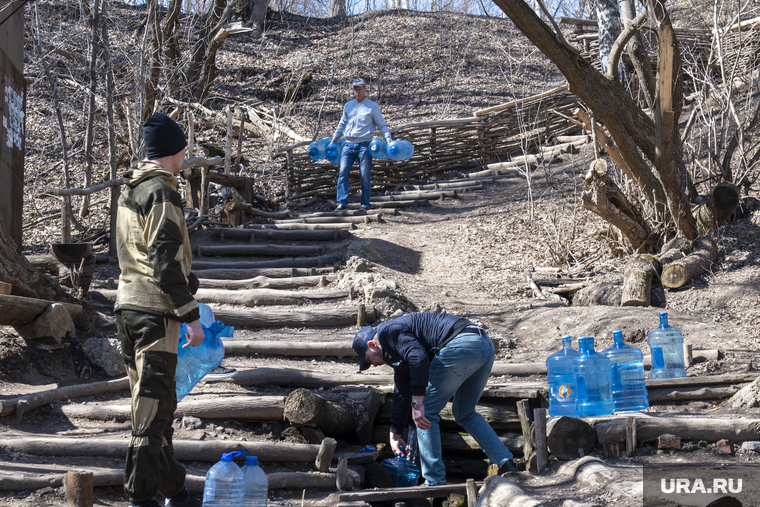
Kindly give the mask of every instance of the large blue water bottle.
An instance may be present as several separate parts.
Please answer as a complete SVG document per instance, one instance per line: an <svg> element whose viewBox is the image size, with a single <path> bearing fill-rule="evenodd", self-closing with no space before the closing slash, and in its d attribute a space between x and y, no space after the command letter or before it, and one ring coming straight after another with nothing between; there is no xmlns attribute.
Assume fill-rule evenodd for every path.
<svg viewBox="0 0 760 507"><path fill-rule="evenodd" d="M326 137L319 140L314 141L309 145L308 152L309 156L315 161L320 161L324 159L326 155L325 151L332 138L330 137Z"/></svg>
<svg viewBox="0 0 760 507"><path fill-rule="evenodd" d="M379 159L388 159L387 148L387 144L385 140L379 138L375 138L370 142L369 147L370 154L372 158Z"/></svg>
<svg viewBox="0 0 760 507"><path fill-rule="evenodd" d="M215 464L207 473L204 489L203 502L203 507L229 507L242 505L245 492L244 476L240 467L232 461L235 456L243 455L239 451L233 451L235 452L223 454L220 461Z"/></svg>
<svg viewBox="0 0 760 507"><path fill-rule="evenodd" d="M636 347L630 346L624 343L622 330L613 331L614 345L600 353L609 359L612 367L612 387L615 412L643 410L648 407L648 400L643 362L643 353Z"/></svg>
<svg viewBox="0 0 760 507"><path fill-rule="evenodd" d="M388 157L392 160L397 161L402 161L410 159L414 152L414 147L409 141L401 140L396 140L388 143L387 150Z"/></svg>
<svg viewBox="0 0 760 507"><path fill-rule="evenodd" d="M334 164L339 164L341 159L342 153L343 148L345 144L345 139L341 139L335 143L327 145L325 149L325 156L328 161Z"/></svg>
<svg viewBox="0 0 760 507"><path fill-rule="evenodd" d="M605 357L596 353L594 349L594 337L583 337L578 340L581 354L573 360L573 367L578 389L578 413L582 416L602 416L611 414L614 409L614 404L612 392L612 371L610 361Z"/></svg>
<svg viewBox="0 0 760 507"><path fill-rule="evenodd" d="M206 326L201 319L201 326L204 332L205 338L199 346L183 348L186 343L187 326L183 323L180 327L180 336L177 355L176 380L176 393L178 402L182 400L202 378L212 370L220 365L224 357L224 347L221 340L217 335L226 327L222 321L213 322L210 326Z"/></svg>
<svg viewBox="0 0 760 507"><path fill-rule="evenodd" d="M243 454L248 453L245 459L245 464L242 468L244 478L245 492L243 502L239 505L242 507L267 507L268 487L268 480L266 474L258 465L258 460L256 456L251 456L247 449L243 449Z"/></svg>
<svg viewBox="0 0 760 507"><path fill-rule="evenodd" d="M570 335L562 337L562 349L548 357L546 361L549 389L549 415L554 416L563 416L578 417L577 408L577 386L573 371L573 360L581 354L572 348Z"/></svg>
<svg viewBox="0 0 760 507"><path fill-rule="evenodd" d="M659 313L660 319L660 326L649 332L648 337L648 342L651 353L651 365L650 378L653 379L686 377L685 364L683 350L683 335L679 330L668 325L668 321L667 312Z"/></svg>
<svg viewBox="0 0 760 507"><path fill-rule="evenodd" d="M397 456L397 457L385 459L380 464L388 471L391 481L393 487L408 487L417 486L420 475L420 470L413 462L406 459L405 457Z"/></svg>

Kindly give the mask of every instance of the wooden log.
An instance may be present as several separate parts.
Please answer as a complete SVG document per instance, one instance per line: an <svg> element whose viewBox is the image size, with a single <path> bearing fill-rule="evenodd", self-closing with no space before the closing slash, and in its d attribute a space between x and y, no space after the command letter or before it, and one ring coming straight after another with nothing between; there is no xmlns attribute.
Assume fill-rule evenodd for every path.
<svg viewBox="0 0 760 507"><path fill-rule="evenodd" d="M387 195L375 196L370 198L370 203L394 201L403 201L425 199L429 200L432 199L443 199L444 197L455 198L457 197L457 190L446 191L442 190L435 192L409 192L397 195Z"/></svg>
<svg viewBox="0 0 760 507"><path fill-rule="evenodd" d="M491 375L496 376L508 375L517 376L526 376L538 374L546 374L547 371L545 362L531 363L506 363L498 362L493 365Z"/></svg>
<svg viewBox="0 0 760 507"><path fill-rule="evenodd" d="M328 268L264 268L242 269L206 269L193 271L200 280L244 280L258 278L271 280L277 278L286 278L291 277L295 278L327 274L336 272L332 266Z"/></svg>
<svg viewBox="0 0 760 507"><path fill-rule="evenodd" d="M335 265L337 258L333 255L323 255L315 257L300 257L261 261L239 261L217 260L193 260L193 268L198 270L211 269L253 269L276 268L316 268Z"/></svg>
<svg viewBox="0 0 760 507"><path fill-rule="evenodd" d="M68 471L67 476L65 490L66 503L70 507L92 507L94 494L94 477L92 472L82 471Z"/></svg>
<svg viewBox="0 0 760 507"><path fill-rule="evenodd" d="M534 418L534 435L536 448L537 464L537 471L539 474L544 471L548 465L547 431L546 425L546 421L548 410L543 408L537 408L533 410Z"/></svg>
<svg viewBox="0 0 760 507"><path fill-rule="evenodd" d="M64 306L74 321L82 314L82 306L77 304L65 303L12 295L0 295L0 307L3 311L0 314L0 325L16 326L30 323L43 314L51 304L57 303Z"/></svg>
<svg viewBox="0 0 760 507"><path fill-rule="evenodd" d="M445 498L454 493L465 494L465 484L447 484L443 485L424 487L402 487L382 489L378 488L370 490L333 493L323 500L320 504L326 507L338 506L344 503L364 501L365 502L384 502L391 501L395 499L414 499Z"/></svg>
<svg viewBox="0 0 760 507"><path fill-rule="evenodd" d="M653 256L640 254L629 257L626 261L624 272L624 280L621 299L621 306L650 306L651 302L651 285L652 279L660 273L662 268L658 259Z"/></svg>
<svg viewBox="0 0 760 507"><path fill-rule="evenodd" d="M300 215L300 218L328 217L333 216L353 216L376 215L398 215L398 209L392 208L387 210L383 209L376 209L364 210L360 209L354 210L350 209L339 211L317 212Z"/></svg>
<svg viewBox="0 0 760 507"><path fill-rule="evenodd" d="M732 441L757 440L760 433L760 420L745 417L729 419L714 417L692 417L687 418L669 417L652 417L648 416L636 415L637 437L639 441L655 439L661 435L672 434L685 441L702 440L713 442L726 438ZM619 419L597 423L595 427L597 439L600 443L625 441L626 429L628 423L627 418Z"/></svg>
<svg viewBox="0 0 760 507"><path fill-rule="evenodd" d="M310 472L276 472L266 474L269 482L269 489L294 489L299 490L316 488L319 489L334 489L336 482L336 474L332 473Z"/></svg>
<svg viewBox="0 0 760 507"><path fill-rule="evenodd" d="M376 222L380 221L381 215L362 215L358 216L339 216L313 217L293 219L283 220L275 220L274 223L276 225L301 223L306 224L351 224Z"/></svg>
<svg viewBox="0 0 760 507"><path fill-rule="evenodd" d="M680 288L687 284L690 280L703 274L710 268L717 258L718 254L718 249L715 240L709 237L703 236L694 241L694 251L685 257L669 264L662 269L661 281L663 285L669 288Z"/></svg>
<svg viewBox="0 0 760 507"><path fill-rule="evenodd" d="M273 385L305 388L309 389L322 387L329 388L362 384L369 385L392 385L394 376L384 374L378 375L352 374L338 375L286 368L256 368L254 369L241 371L230 380L238 385L259 387Z"/></svg>
<svg viewBox="0 0 760 507"><path fill-rule="evenodd" d="M523 441L523 455L526 457L531 456L534 450L535 446L532 421L532 412L530 409L530 400L521 400L517 402L517 411L521 426Z"/></svg>
<svg viewBox="0 0 760 507"><path fill-rule="evenodd" d="M348 460L342 457L339 461L336 474L336 486L340 491L344 491L348 490L352 488L351 480L348 474Z"/></svg>
<svg viewBox="0 0 760 507"><path fill-rule="evenodd" d="M658 257L659 260L662 266L664 266L682 258L692 252L693 248L692 242L681 237L677 237L664 244Z"/></svg>
<svg viewBox="0 0 760 507"><path fill-rule="evenodd" d="M425 207L429 206L429 199L418 199L416 200L401 200L397 201L375 202L371 202L371 207L376 208L384 209L391 208L408 208ZM360 203L349 203L349 209L357 209L360 207Z"/></svg>
<svg viewBox="0 0 760 507"><path fill-rule="evenodd" d="M315 461L315 466L319 472L327 472L330 466L337 444L337 440L330 438L325 438L322 442Z"/></svg>
<svg viewBox="0 0 760 507"><path fill-rule="evenodd" d="M681 439L677 436L668 434L664 434L657 437L657 449L681 449Z"/></svg>
<svg viewBox="0 0 760 507"><path fill-rule="evenodd" d="M354 427L353 417L350 411L336 403L329 401L306 389L300 388L291 392L285 400L284 409L284 416L293 426L309 426L319 428L328 436L345 439L353 433Z"/></svg>
<svg viewBox="0 0 760 507"><path fill-rule="evenodd" d="M11 415L16 411L19 405L26 411L57 401L67 399L113 392L125 391L129 389L129 383L128 378L124 378L102 382L97 382L56 388L29 394L16 398L0 400L0 417Z"/></svg>
<svg viewBox="0 0 760 507"><path fill-rule="evenodd" d="M737 186L729 182L721 182L716 186L708 197L705 203L698 206L693 212L694 218L696 219L698 228L700 234L707 234L714 231L728 220L739 204L740 200L740 192Z"/></svg>
<svg viewBox="0 0 760 507"><path fill-rule="evenodd" d="M239 239L253 241L267 240L282 241L336 241L345 239L349 237L349 232L345 229L331 230L284 230L262 229L242 229L226 228L213 232L217 236L223 235L224 239Z"/></svg>
<svg viewBox="0 0 760 507"><path fill-rule="evenodd" d="M364 445L372 443L378 443L372 441L372 437L375 421L378 413L386 400L386 393L378 389L370 388L367 392L363 401L363 405L360 416L356 419L356 423L355 433L357 442ZM353 400L349 394L349 399L354 403L361 400Z"/></svg>
<svg viewBox="0 0 760 507"><path fill-rule="evenodd" d="M259 288L276 289L280 290L304 287L313 287L322 286L326 282L332 282L337 280L337 275L317 275L313 276L295 276L288 278L270 278L262 276L240 280L231 280L227 279L223 280L215 279L199 278L200 288L207 289L244 290Z"/></svg>
<svg viewBox="0 0 760 507"><path fill-rule="evenodd" d="M475 180L471 178L465 178L467 179L456 180L445 182L438 182L429 184L417 185L405 185L405 190L433 190L453 188L460 188L464 187L466 188L475 187L474 182L483 183L492 183L494 178L486 178Z"/></svg>
<svg viewBox="0 0 760 507"><path fill-rule="evenodd" d="M306 245L298 246L265 244L259 245L220 245L208 246L196 245L195 250L199 256L235 256L239 255L250 256L265 256L269 257L294 255L299 256L317 256L325 254L323 246L315 245Z"/></svg>
<svg viewBox="0 0 760 507"><path fill-rule="evenodd" d="M495 475L487 478L481 491L480 501L477 505L481 507L540 507L546 505L541 500L526 492L519 486L508 479L499 475Z"/></svg>
<svg viewBox="0 0 760 507"><path fill-rule="evenodd" d="M262 421L282 421L285 396L235 396L231 397L208 399L185 399L178 404L175 413L175 418L190 416L206 419L232 419ZM131 405L100 405L94 404L78 405L68 404L60 407L60 413L71 419L76 419L129 421L131 417Z"/></svg>
<svg viewBox="0 0 760 507"><path fill-rule="evenodd" d="M592 425L582 419L577 418L560 416L551 418L547 423L547 440L549 451L560 460L572 460L589 454L593 449L596 438L596 434Z"/></svg>
<svg viewBox="0 0 760 507"><path fill-rule="evenodd" d="M207 304L225 304L251 307L271 305L301 305L333 301L348 298L350 291L310 292L303 292L272 289L221 290L213 289L199 289L195 295L195 299L199 302Z"/></svg>
<svg viewBox="0 0 760 507"><path fill-rule="evenodd" d="M214 309L215 316L229 326L243 327L339 327L352 325L356 323L359 307L343 307L327 309L303 311L279 310L258 311L254 310L248 311L235 311L220 309ZM369 324L377 319L374 307L367 310L366 319Z"/></svg>
<svg viewBox="0 0 760 507"><path fill-rule="evenodd" d="M476 411L495 429L517 429L521 423L516 407L504 403L481 400L476 406ZM444 407L439 414L442 426L454 426L455 420L452 409L452 403L448 402ZM390 417L392 404L389 399L381 409L377 417L377 421L382 423L390 421Z"/></svg>
<svg viewBox="0 0 760 507"><path fill-rule="evenodd" d="M57 343L61 343L64 337L74 338L76 332L75 325L68 310L64 304L60 303L53 303L38 317L28 324L14 326L19 335L26 340L48 339Z"/></svg>
<svg viewBox="0 0 760 507"><path fill-rule="evenodd" d="M626 424L626 456L631 457L636 455L637 440L636 421L636 417L628 417Z"/></svg>
<svg viewBox="0 0 760 507"><path fill-rule="evenodd" d="M728 398L732 396L740 390L741 386L711 387L701 386L695 387L676 387L668 388L648 389L648 398L650 405L660 403L669 404L676 401L699 400L715 400Z"/></svg>
<svg viewBox="0 0 760 507"><path fill-rule="evenodd" d="M66 487L68 476L68 472L50 473L46 468L33 476L17 474L11 476L5 475L0 475L0 491L22 491L39 490L47 487L52 488ZM123 486L124 471L121 467L120 469L100 469L92 471L94 487Z"/></svg>
<svg viewBox="0 0 760 507"><path fill-rule="evenodd" d="M356 357L348 338L343 342L332 341L328 342L311 341L308 337L295 342L271 341L256 341L231 340L225 341L225 354L230 355L259 354L272 355L279 355L289 357L335 357L339 358L350 357Z"/></svg>
<svg viewBox="0 0 760 507"><path fill-rule="evenodd" d="M256 224L248 229L257 229L288 230L350 230L356 228L355 224L351 223L287 223L281 224Z"/></svg>

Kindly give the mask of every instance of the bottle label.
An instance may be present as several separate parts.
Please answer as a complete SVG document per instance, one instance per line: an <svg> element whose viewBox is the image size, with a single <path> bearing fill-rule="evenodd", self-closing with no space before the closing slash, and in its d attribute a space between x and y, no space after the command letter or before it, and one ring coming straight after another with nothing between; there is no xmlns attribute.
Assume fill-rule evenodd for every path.
<svg viewBox="0 0 760 507"><path fill-rule="evenodd" d="M566 385L561 385L558 390L559 399L560 398L564 400L569 398L572 394L572 390L570 386Z"/></svg>

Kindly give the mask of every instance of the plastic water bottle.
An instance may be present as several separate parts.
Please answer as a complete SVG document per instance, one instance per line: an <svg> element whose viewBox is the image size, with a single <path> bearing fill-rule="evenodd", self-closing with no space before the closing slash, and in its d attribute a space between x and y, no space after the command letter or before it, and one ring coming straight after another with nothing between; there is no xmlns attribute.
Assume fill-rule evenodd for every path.
<svg viewBox="0 0 760 507"><path fill-rule="evenodd" d="M266 474L258 465L258 461L257 457L248 455L245 459L245 464L242 468L244 479L244 490L245 490L243 502L239 505L242 507L267 507L268 485L268 480ZM243 453L248 452L247 449L243 449Z"/></svg>
<svg viewBox="0 0 760 507"><path fill-rule="evenodd" d="M328 145L325 149L325 156L329 162L335 164L339 164L342 155L342 151L346 141L343 139Z"/></svg>
<svg viewBox="0 0 760 507"><path fill-rule="evenodd" d="M217 336L221 338L230 338L234 336L234 327L232 326L225 326L219 333Z"/></svg>
<svg viewBox="0 0 760 507"><path fill-rule="evenodd" d="M200 318L199 319L202 325L209 327L216 321L212 310L207 304L199 303Z"/></svg>
<svg viewBox="0 0 760 507"><path fill-rule="evenodd" d="M549 356L546 360L549 388L549 415L554 416L563 416L578 417L576 404L578 399L577 392L577 384L573 372L573 360L581 354L572 348L570 335L562 337L562 349Z"/></svg>
<svg viewBox="0 0 760 507"><path fill-rule="evenodd" d="M308 152L309 156L315 161L320 161L324 159L326 155L325 152L327 146L330 142L332 138L331 137L327 137L313 142L309 145Z"/></svg>
<svg viewBox="0 0 760 507"><path fill-rule="evenodd" d="M612 387L615 412L644 410L648 405L648 401L643 362L643 354L639 348L624 344L622 330L613 331L614 345L600 353L609 359L612 367Z"/></svg>
<svg viewBox="0 0 760 507"><path fill-rule="evenodd" d="M370 154L372 158L379 159L388 159L387 148L387 144L384 139L376 138L370 142L369 147Z"/></svg>
<svg viewBox="0 0 760 507"><path fill-rule="evenodd" d="M176 380L176 393L178 402L182 400L202 378L212 370L220 365L224 357L224 347L221 340L217 335L225 327L222 321L217 321L208 326L201 323L205 336L203 341L199 346L182 348L186 342L187 326L183 323L180 327L180 336L177 355Z"/></svg>
<svg viewBox="0 0 760 507"><path fill-rule="evenodd" d="M207 473L206 478L203 497L203 507L229 507L242 505L245 492L244 476L240 467L232 461L235 456L242 455L242 453L236 451L231 453L226 453L222 455L221 460L211 467Z"/></svg>
<svg viewBox="0 0 760 507"><path fill-rule="evenodd" d="M414 147L409 141L401 140L396 140L388 144L387 151L388 156L391 160L398 161L402 161L410 159L414 152Z"/></svg>
<svg viewBox="0 0 760 507"><path fill-rule="evenodd" d="M668 325L668 321L667 312L659 313L660 319L660 326L649 332L648 337L648 342L651 353L651 365L650 378L653 379L686 377L685 364L683 352L683 335L679 330Z"/></svg>
<svg viewBox="0 0 760 507"><path fill-rule="evenodd" d="M614 408L612 389L612 371L610 361L605 357L596 353L594 349L594 337L584 337L579 339L579 347L581 354L573 360L573 367L578 389L578 413L582 416L600 416L612 414Z"/></svg>
<svg viewBox="0 0 760 507"><path fill-rule="evenodd" d="M392 482L392 487L408 487L417 485L420 475L420 469L412 462L407 460L405 457L397 456L397 457L385 459L380 463L388 472Z"/></svg>

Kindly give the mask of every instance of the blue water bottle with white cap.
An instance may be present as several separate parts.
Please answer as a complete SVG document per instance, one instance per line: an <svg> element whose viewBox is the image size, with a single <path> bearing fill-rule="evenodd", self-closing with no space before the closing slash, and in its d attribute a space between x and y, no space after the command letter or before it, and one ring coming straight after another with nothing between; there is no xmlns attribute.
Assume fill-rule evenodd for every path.
<svg viewBox="0 0 760 507"><path fill-rule="evenodd" d="M342 139L334 143L328 145L325 149L325 158L330 162L334 164L339 164L341 159L342 153L343 148L345 144L345 139Z"/></svg>
<svg viewBox="0 0 760 507"><path fill-rule="evenodd" d="M330 137L326 137L319 140L317 140L311 143L308 149L308 153L311 158L315 161L319 161L324 159L326 155L325 151L330 142L332 138Z"/></svg>
<svg viewBox="0 0 760 507"><path fill-rule="evenodd" d="M549 415L554 416L561 416L578 417L577 406L577 384L573 372L573 360L581 354L572 348L571 335L562 337L562 348L557 352L549 356L546 360L547 373L549 388Z"/></svg>
<svg viewBox="0 0 760 507"><path fill-rule="evenodd" d="M612 371L610 362L606 357L596 353L594 349L594 337L583 337L578 340L581 354L573 360L573 367L578 389L578 411L581 416L602 416L611 414L614 409L614 404L612 390Z"/></svg>
<svg viewBox="0 0 760 507"><path fill-rule="evenodd" d="M643 354L639 348L628 345L623 342L623 333L620 329L613 332L614 344L600 353L609 359L612 367L612 387L615 412L643 410L648 407L648 399L643 362Z"/></svg>
<svg viewBox="0 0 760 507"><path fill-rule="evenodd" d="M375 138L370 142L369 147L370 154L372 158L381 160L388 159L387 148L387 144L385 140L379 138Z"/></svg>
<svg viewBox="0 0 760 507"><path fill-rule="evenodd" d="M668 314L665 312L659 314L660 318L660 326L649 332L648 337L648 342L651 353L651 366L650 379L673 378L681 378L687 376L685 369L685 363L683 351L683 335L679 330L668 325Z"/></svg>

